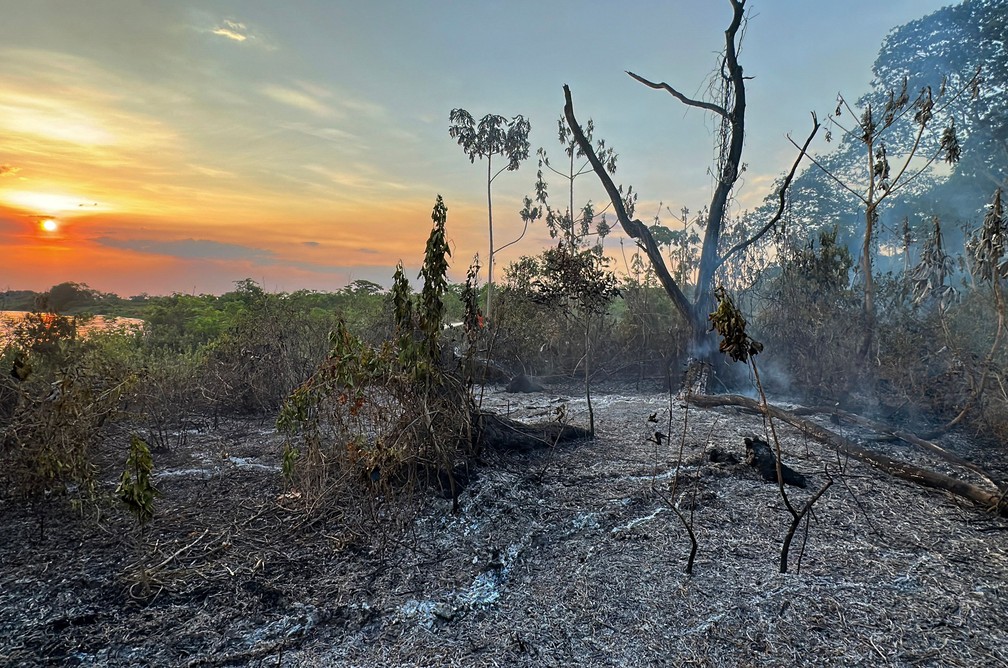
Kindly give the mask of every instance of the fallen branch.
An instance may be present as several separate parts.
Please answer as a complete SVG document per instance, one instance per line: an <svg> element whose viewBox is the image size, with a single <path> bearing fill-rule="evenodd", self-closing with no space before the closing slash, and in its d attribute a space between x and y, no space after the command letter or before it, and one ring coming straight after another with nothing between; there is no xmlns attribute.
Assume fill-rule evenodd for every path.
<svg viewBox="0 0 1008 668"><path fill-rule="evenodd" d="M831 413L848 422L861 426L921 448L951 463L969 470L998 490L1001 486L992 478L991 474L978 465L948 451L936 444L909 432L896 429L890 425L838 409L831 408L821 409L801 409L793 411L796 415L820 413Z"/></svg>
<svg viewBox="0 0 1008 668"><path fill-rule="evenodd" d="M785 421L810 436L837 449L842 454L849 455L898 478L929 488L941 490L969 500L988 511L1008 517L1008 502L1004 493L988 491L959 479L933 471L863 448L852 441L815 423L775 406L767 404L765 410L758 401L738 395L692 395L687 399L699 407L738 406Z"/></svg>

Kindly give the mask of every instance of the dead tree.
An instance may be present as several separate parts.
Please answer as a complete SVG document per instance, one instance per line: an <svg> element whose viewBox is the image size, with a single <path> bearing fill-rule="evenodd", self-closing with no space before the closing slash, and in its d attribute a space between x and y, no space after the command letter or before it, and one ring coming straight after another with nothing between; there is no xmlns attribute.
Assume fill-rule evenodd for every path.
<svg viewBox="0 0 1008 668"><path fill-rule="evenodd" d="M723 99L717 103L689 98L667 83L657 83L628 71L629 76L649 87L666 91L685 105L711 112L722 122L720 161L717 167L718 181L709 206L702 246L697 287L692 302L685 295L682 287L670 274L656 242L647 225L629 215L620 189L614 183L584 133L575 116L570 88L565 85L565 118L581 150L587 157L611 200L620 225L645 251L664 289L691 328L690 355L703 361L713 361L717 346L707 329L707 315L713 308L713 278L718 268L729 258L754 243L776 225L784 211L785 195L800 162L820 125L813 114L813 128L799 155L779 190L779 207L775 215L749 239L721 254L719 250L727 206L740 173L745 127L746 93L744 72L738 61L738 52L744 20L746 0L729 0L733 10L732 20L725 32L725 45L719 72L724 86Z"/></svg>

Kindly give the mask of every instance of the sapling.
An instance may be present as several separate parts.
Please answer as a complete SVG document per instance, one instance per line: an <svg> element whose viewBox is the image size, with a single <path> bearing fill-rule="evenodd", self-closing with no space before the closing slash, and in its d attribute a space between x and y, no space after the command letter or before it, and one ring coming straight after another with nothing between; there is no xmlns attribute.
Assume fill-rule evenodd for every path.
<svg viewBox="0 0 1008 668"><path fill-rule="evenodd" d="M788 552L795 533L801 521L810 511L813 505L834 482L827 468L825 472L827 480L823 487L810 497L801 509L795 509L785 489L781 447L765 393L754 357L763 350L763 345L746 334L746 321L725 291L720 285L715 291L718 306L716 311L709 316L712 326L721 337L720 351L731 357L734 361L746 363L752 371L760 398L760 408L766 418L775 448L774 452L778 486L784 505L793 518L782 544L780 560L780 573L786 573L788 566Z"/></svg>

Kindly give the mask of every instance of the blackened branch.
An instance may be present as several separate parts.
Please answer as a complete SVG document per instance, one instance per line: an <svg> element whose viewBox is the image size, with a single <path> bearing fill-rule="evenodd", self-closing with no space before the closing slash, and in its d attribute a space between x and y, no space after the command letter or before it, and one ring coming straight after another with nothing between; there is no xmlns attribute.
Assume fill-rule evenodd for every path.
<svg viewBox="0 0 1008 668"><path fill-rule="evenodd" d="M718 105L708 102L688 98L665 82L655 83L630 71L626 71L627 74L639 82L651 88L658 90L665 90L685 105L707 110L717 114L725 118L729 118L729 112L724 108Z"/></svg>

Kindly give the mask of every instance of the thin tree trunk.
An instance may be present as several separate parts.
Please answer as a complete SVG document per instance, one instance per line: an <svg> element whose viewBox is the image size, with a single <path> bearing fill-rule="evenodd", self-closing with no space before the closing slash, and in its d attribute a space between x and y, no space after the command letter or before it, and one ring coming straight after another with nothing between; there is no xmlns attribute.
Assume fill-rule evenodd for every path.
<svg viewBox="0 0 1008 668"><path fill-rule="evenodd" d="M872 255L872 242L877 204L874 200L874 176L872 176L869 187L868 200L865 217L865 232L862 249L861 267L864 278L863 324L864 329L860 353L863 369L869 379L874 378L870 361L871 351L874 346L876 325L875 296ZM869 384L874 387L874 382Z"/></svg>
<svg viewBox="0 0 1008 668"><path fill-rule="evenodd" d="M585 383L586 399L589 418L589 431L593 440L595 435L594 416L590 388L590 361L591 357L590 344L590 324L591 318L590 314L586 314L585 331Z"/></svg>
<svg viewBox="0 0 1008 668"><path fill-rule="evenodd" d="M492 157L488 155L487 160L488 172L487 189L488 211L489 243L487 295L486 312L485 316L487 321L490 321L492 314L492 300L494 284L493 280L494 272L494 245L492 215L492 205L491 188L492 180L491 173Z"/></svg>
<svg viewBox="0 0 1008 668"><path fill-rule="evenodd" d="M569 185L569 216L570 228L568 238L570 250L574 251L576 246L575 241L576 237L575 228L575 219L573 203L574 201L574 190L573 186L574 180L574 152L572 149L570 158Z"/></svg>

